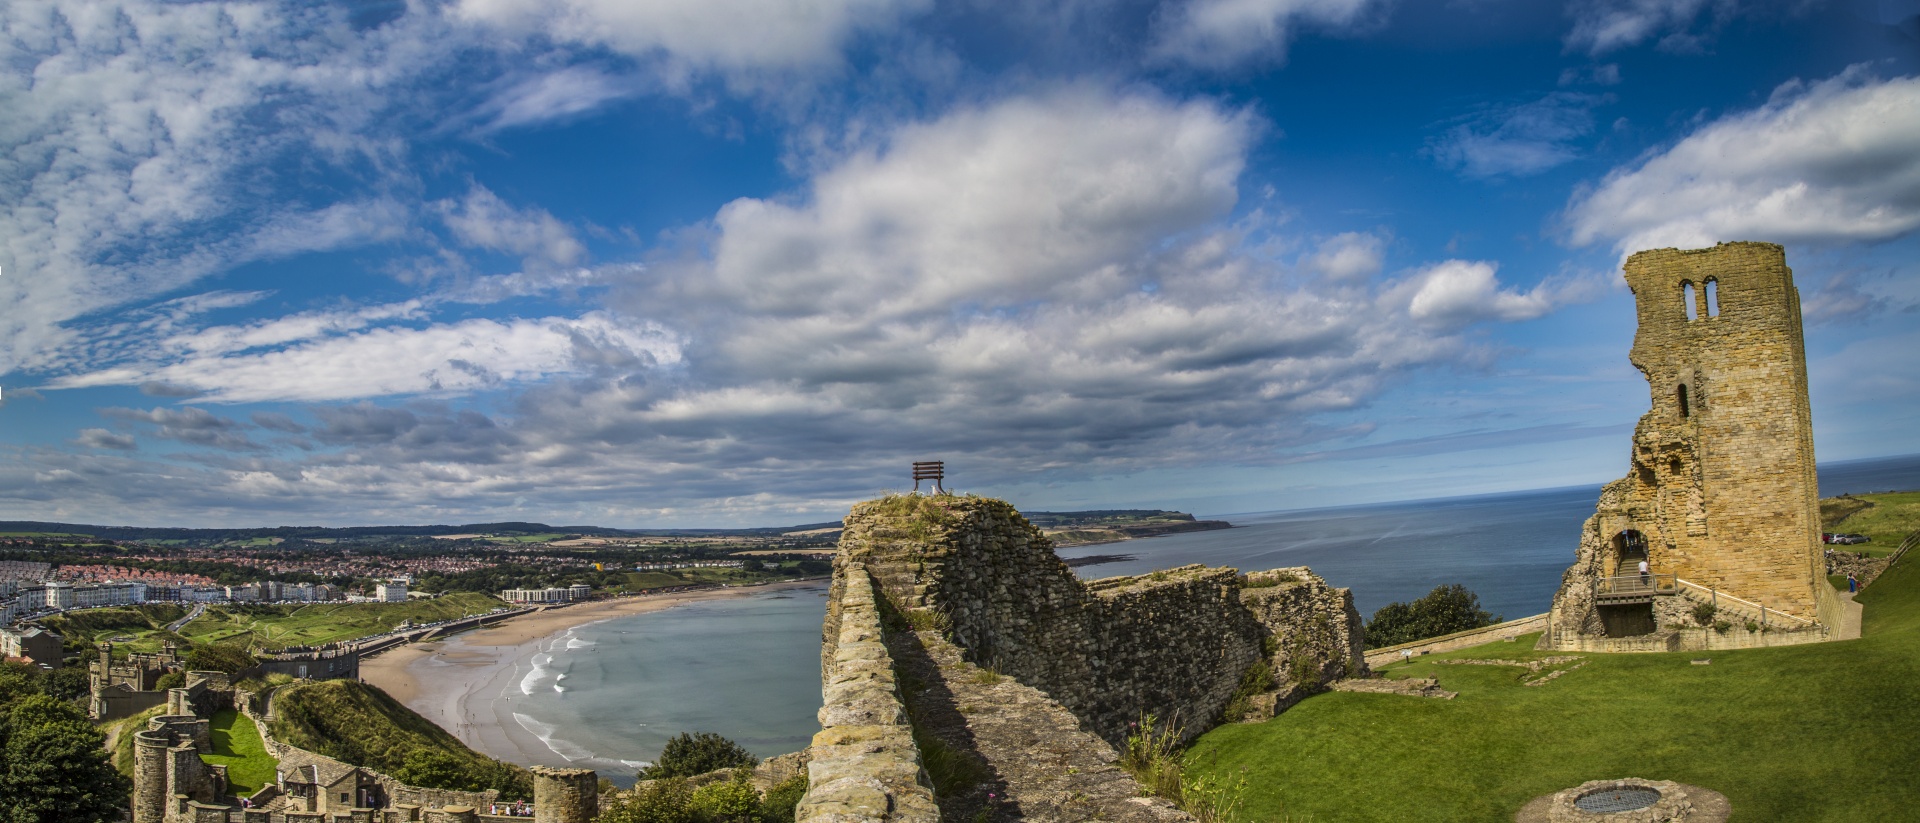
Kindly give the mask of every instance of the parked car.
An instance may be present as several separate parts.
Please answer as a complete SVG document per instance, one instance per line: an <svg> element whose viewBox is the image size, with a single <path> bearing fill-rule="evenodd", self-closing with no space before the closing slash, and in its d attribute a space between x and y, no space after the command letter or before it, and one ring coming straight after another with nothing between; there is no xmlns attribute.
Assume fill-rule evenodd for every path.
<svg viewBox="0 0 1920 823"><path fill-rule="evenodd" d="M1833 544L1837 542L1840 535L1833 533L1822 533L1822 542L1828 544Z"/></svg>
<svg viewBox="0 0 1920 823"><path fill-rule="evenodd" d="M1838 536L1838 541L1848 545L1861 544L1870 542L1870 538L1864 535L1858 534L1843 534Z"/></svg>

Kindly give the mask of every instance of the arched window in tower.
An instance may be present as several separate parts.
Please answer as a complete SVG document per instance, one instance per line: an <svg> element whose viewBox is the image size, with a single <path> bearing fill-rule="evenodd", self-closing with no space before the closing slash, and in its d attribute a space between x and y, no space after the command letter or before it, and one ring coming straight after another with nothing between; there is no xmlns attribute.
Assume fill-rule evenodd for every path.
<svg viewBox="0 0 1920 823"><path fill-rule="evenodd" d="M1706 308L1706 316L1711 317L1719 316L1720 310L1718 298L1717 278L1708 278L1704 284L1704 293Z"/></svg>
<svg viewBox="0 0 1920 823"><path fill-rule="evenodd" d="M1690 417L1690 408L1688 392L1688 387L1683 383L1678 386L1676 393L1679 413L1682 418L1686 418Z"/></svg>
<svg viewBox="0 0 1920 823"><path fill-rule="evenodd" d="M1686 320L1691 321L1696 319L1697 313L1695 298L1694 285L1691 281L1681 281L1684 315Z"/></svg>

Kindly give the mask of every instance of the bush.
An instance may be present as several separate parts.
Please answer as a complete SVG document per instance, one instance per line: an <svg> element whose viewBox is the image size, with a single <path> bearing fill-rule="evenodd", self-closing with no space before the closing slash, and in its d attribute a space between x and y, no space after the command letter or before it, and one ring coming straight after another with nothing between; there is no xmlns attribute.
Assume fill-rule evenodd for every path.
<svg viewBox="0 0 1920 823"><path fill-rule="evenodd" d="M685 778L667 778L640 785L621 802L616 804L599 818L599 823L694 823L689 807L693 792Z"/></svg>
<svg viewBox="0 0 1920 823"><path fill-rule="evenodd" d="M1730 630L1731 626L1730 622L1723 620L1718 620L1713 623L1713 628L1717 633L1724 634Z"/></svg>
<svg viewBox="0 0 1920 823"><path fill-rule="evenodd" d="M185 673L176 671L164 674L156 680L155 689L163 691L174 688L181 688L185 686Z"/></svg>
<svg viewBox="0 0 1920 823"><path fill-rule="evenodd" d="M1377 611L1364 628L1367 648L1386 647L1483 627L1501 622L1501 617L1491 614L1480 608L1477 596L1460 584L1438 586L1427 595L1410 603L1391 603Z"/></svg>
<svg viewBox="0 0 1920 823"><path fill-rule="evenodd" d="M795 775L769 789L761 803L761 817L767 823L794 823L796 806L808 790L808 778L804 772Z"/></svg>
<svg viewBox="0 0 1920 823"><path fill-rule="evenodd" d="M671 777L688 777L724 769L755 766L758 761L752 754L736 743L717 734L705 732L688 733L684 732L668 741L656 763L640 773L640 779L657 779Z"/></svg>
<svg viewBox="0 0 1920 823"><path fill-rule="evenodd" d="M1712 624L1717 613L1717 608L1711 603L1701 603L1694 606L1692 610L1692 617L1699 626L1708 626Z"/></svg>
<svg viewBox="0 0 1920 823"><path fill-rule="evenodd" d="M745 778L745 774L737 774L733 780L705 785L693 791L688 806L694 818L702 823L760 823L761 799L757 791Z"/></svg>

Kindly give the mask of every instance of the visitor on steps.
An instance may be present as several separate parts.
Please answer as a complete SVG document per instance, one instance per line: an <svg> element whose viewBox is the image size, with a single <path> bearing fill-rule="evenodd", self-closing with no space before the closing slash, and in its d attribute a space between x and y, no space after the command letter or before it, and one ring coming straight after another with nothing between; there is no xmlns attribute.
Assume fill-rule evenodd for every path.
<svg viewBox="0 0 1920 823"><path fill-rule="evenodd" d="M1638 563L1637 569L1642 585L1648 585L1650 576L1650 568L1647 560L1643 558Z"/></svg>

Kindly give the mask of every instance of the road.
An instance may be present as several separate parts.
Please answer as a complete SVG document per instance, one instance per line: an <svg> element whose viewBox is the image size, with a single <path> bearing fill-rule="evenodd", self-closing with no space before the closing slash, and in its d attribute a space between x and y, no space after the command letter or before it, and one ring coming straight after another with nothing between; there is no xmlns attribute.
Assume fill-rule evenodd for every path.
<svg viewBox="0 0 1920 823"><path fill-rule="evenodd" d="M196 603L188 614L179 620L167 625L165 629L166 631L177 634L185 625L203 614L206 608L206 603Z"/></svg>

